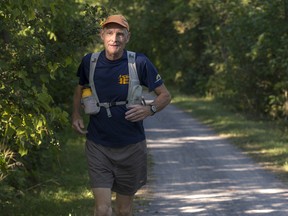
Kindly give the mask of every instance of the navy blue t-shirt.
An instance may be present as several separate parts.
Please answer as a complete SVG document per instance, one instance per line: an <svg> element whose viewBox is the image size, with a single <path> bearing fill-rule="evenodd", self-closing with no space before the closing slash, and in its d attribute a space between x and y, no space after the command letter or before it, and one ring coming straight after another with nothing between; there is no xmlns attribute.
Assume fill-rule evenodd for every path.
<svg viewBox="0 0 288 216"><path fill-rule="evenodd" d="M96 115L90 115L90 119L87 130L88 130L87 139L91 140L97 144L109 147L122 147L130 144L134 144L144 140L145 136L143 124L143 121L135 122L131 122L125 119L125 113L127 109L125 105L109 107L113 116L109 118L105 108L101 107L100 112ZM125 101L127 98L129 82L129 75L128 66L127 51L124 52L122 58L112 61L106 58L105 51L102 51L99 56L95 71L94 80L97 93L100 102L106 102ZM152 91L159 86L163 84L162 80L154 66L144 54L136 53L136 66L141 86L142 85L148 87L149 91ZM79 85L89 85L89 73L91 53L83 57L82 61L78 69L77 74L79 78Z"/></svg>

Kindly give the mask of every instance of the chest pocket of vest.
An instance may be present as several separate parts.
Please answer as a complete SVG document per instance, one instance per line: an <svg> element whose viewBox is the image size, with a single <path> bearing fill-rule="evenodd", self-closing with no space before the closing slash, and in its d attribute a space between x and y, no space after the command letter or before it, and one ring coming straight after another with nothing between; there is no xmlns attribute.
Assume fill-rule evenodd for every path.
<svg viewBox="0 0 288 216"><path fill-rule="evenodd" d="M131 93L131 98L128 105L133 105L140 104L138 105L142 104L142 86L140 85L136 85L134 86L133 87Z"/></svg>

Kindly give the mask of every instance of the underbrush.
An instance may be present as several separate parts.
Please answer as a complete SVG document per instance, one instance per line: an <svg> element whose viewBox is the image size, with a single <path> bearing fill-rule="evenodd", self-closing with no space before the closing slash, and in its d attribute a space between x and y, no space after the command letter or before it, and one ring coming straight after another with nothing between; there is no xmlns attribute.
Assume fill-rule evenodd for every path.
<svg viewBox="0 0 288 216"><path fill-rule="evenodd" d="M11 197L6 197L5 201L1 200L1 207L0 211L3 216L9 215L26 216L51 216L77 216L93 215L93 205L94 205L92 193L90 192L88 176L86 165L86 160L84 152L84 137L76 135L72 129L68 129L63 135L68 137L66 142L62 147L58 155L58 163L50 172L48 171L42 172L40 182L33 185L17 191L14 188L6 186L5 190Z"/></svg>

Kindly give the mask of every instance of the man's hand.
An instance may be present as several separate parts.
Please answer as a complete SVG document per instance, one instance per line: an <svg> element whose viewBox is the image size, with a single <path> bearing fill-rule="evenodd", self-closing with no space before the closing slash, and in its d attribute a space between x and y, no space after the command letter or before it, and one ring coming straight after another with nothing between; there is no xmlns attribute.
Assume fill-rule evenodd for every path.
<svg viewBox="0 0 288 216"><path fill-rule="evenodd" d="M85 127L83 121L83 119L81 118L75 118L74 120L73 118L72 126L76 132L77 132L83 135L87 134L88 132L87 130L83 130Z"/></svg>
<svg viewBox="0 0 288 216"><path fill-rule="evenodd" d="M129 109L125 114L125 119L132 122L135 122L143 120L147 117L151 115L150 107L149 106L137 105L132 105L127 109Z"/></svg>
<svg viewBox="0 0 288 216"><path fill-rule="evenodd" d="M79 85L75 88L75 90L73 98L73 107L72 122L72 126L74 129L74 130L83 135L87 133L89 132L87 131L82 129L86 128L84 126L83 120L80 114L81 98L83 86Z"/></svg>

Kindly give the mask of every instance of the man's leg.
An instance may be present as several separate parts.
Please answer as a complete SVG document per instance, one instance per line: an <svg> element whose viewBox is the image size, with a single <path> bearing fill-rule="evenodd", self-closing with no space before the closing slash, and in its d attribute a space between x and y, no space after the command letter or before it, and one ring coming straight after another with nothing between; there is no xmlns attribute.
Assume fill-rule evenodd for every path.
<svg viewBox="0 0 288 216"><path fill-rule="evenodd" d="M111 200L111 190L108 188L92 188L93 193L95 202L94 216L110 216L112 215Z"/></svg>
<svg viewBox="0 0 288 216"><path fill-rule="evenodd" d="M133 203L134 195L131 196L123 195L117 193L116 196L116 210L115 208L116 214L118 216L132 216L133 214Z"/></svg>

